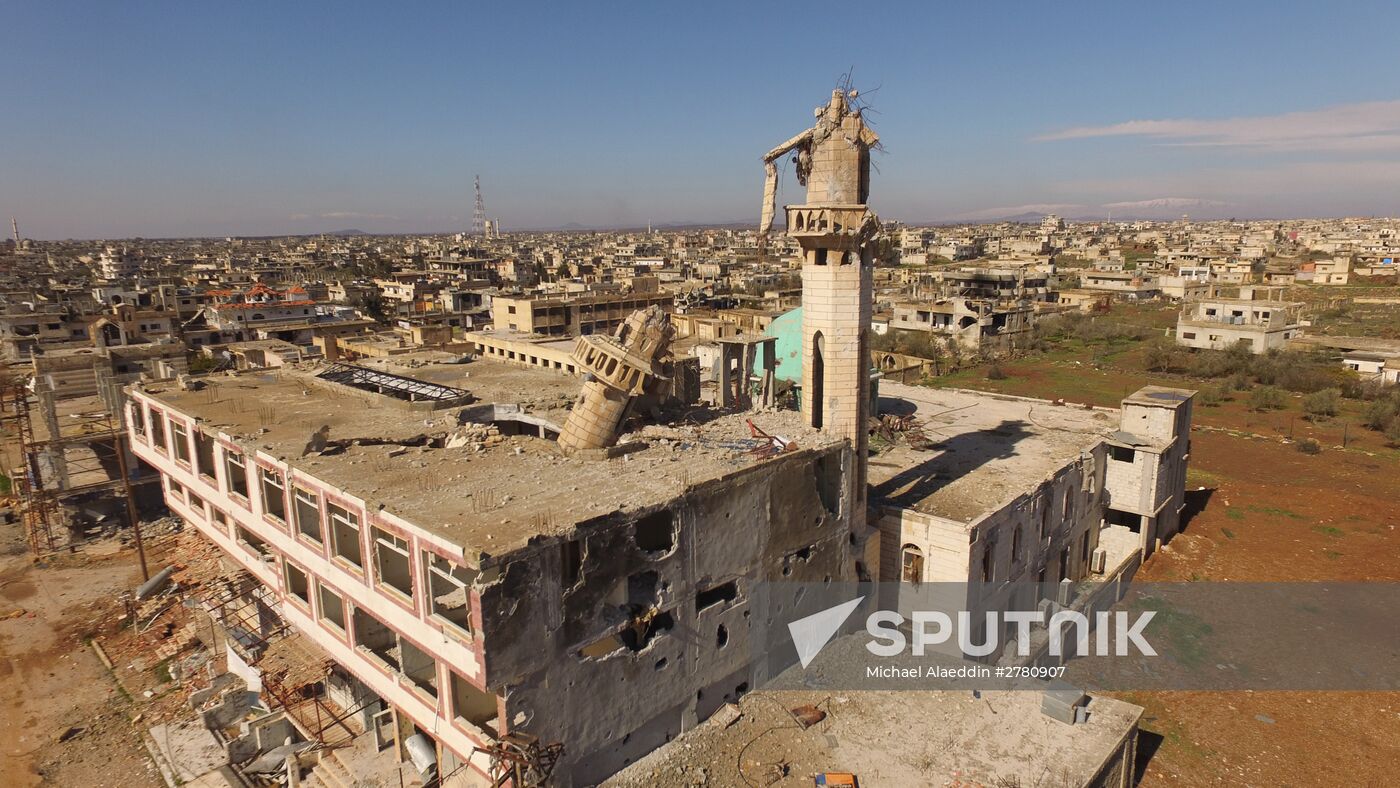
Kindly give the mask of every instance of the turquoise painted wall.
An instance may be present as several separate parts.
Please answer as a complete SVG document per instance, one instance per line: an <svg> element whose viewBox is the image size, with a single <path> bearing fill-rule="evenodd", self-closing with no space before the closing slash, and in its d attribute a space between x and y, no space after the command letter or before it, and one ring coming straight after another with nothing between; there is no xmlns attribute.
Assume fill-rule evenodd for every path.
<svg viewBox="0 0 1400 788"><path fill-rule="evenodd" d="M802 309L799 307L783 314L774 319L764 333L768 336L777 337L775 353L777 363L775 367L775 377L779 380L787 381L800 386L802 375ZM762 353L758 353L752 373L760 375L763 368Z"/></svg>
<svg viewBox="0 0 1400 788"><path fill-rule="evenodd" d="M778 380L788 381L800 389L802 380L802 309L799 307L783 314L773 320L765 331L765 335L777 337L775 352L776 359L775 376ZM878 415L879 390L878 385L879 374L872 371L872 378L870 383L871 411L872 415ZM761 351L757 355L752 373L758 376L763 368L763 356Z"/></svg>

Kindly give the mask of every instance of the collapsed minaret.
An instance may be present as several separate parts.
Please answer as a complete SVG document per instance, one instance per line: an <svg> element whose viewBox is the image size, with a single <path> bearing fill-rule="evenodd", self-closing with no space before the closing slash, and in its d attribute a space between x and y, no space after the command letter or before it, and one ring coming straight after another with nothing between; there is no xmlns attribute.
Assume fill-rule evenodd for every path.
<svg viewBox="0 0 1400 788"><path fill-rule="evenodd" d="M611 447L615 441L632 397L643 394L650 383L663 376L658 361L667 354L676 331L667 314L658 306L635 312L621 325L613 336L587 335L579 337L573 353L574 360L585 373L586 382L558 438L558 445L567 450L596 449Z"/></svg>
<svg viewBox="0 0 1400 788"><path fill-rule="evenodd" d="M816 124L763 156L767 173L760 236L765 238L772 225L776 196L776 161L791 151L799 183L807 187L806 204L785 206L788 234L802 247L803 365L801 402L804 415L813 427L850 439L855 455L854 491L857 512L863 512L866 493L866 466L870 389L868 332L871 320L873 239L880 222L867 208L870 178L870 151L880 140L848 100L856 96L834 89L829 104L816 110Z"/></svg>

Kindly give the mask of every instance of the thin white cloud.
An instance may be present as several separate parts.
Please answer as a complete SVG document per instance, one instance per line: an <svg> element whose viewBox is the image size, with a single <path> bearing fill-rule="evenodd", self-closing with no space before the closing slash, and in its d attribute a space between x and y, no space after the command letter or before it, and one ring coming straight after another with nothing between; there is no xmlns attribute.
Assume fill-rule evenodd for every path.
<svg viewBox="0 0 1400 788"><path fill-rule="evenodd" d="M1141 137L1166 145L1193 147L1232 147L1274 152L1310 151L1329 152L1361 152L1400 151L1400 100L1358 103L1275 115L1216 119L1132 120L1109 125L1076 127L1033 137L1034 142L1116 137Z"/></svg>

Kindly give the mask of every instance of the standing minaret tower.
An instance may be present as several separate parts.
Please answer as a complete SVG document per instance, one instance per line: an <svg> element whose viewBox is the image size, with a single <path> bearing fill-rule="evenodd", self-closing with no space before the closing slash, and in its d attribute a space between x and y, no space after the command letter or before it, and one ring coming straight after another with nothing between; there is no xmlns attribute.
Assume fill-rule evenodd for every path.
<svg viewBox="0 0 1400 788"><path fill-rule="evenodd" d="M855 454L854 497L856 517L863 518L866 489L866 462L870 405L868 332L871 323L873 238L880 224L868 208L870 149L878 144L878 136L864 124L861 112L849 104L856 94L834 89L829 104L816 110L816 125L772 150L764 158L767 174L760 237L765 237L771 228L776 198L776 160L792 151L799 183L806 186L806 204L786 206L787 233L802 246L803 353L802 410L811 426L850 439Z"/></svg>

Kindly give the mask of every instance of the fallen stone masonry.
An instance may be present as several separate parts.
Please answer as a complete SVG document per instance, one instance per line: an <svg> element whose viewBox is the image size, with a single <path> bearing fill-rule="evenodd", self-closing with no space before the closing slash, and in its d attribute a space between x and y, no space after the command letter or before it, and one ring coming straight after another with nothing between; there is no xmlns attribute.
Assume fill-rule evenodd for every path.
<svg viewBox="0 0 1400 788"><path fill-rule="evenodd" d="M508 441L496 425L480 424L468 424L448 434L444 443L444 448L450 449L463 448L479 451L504 444Z"/></svg>

